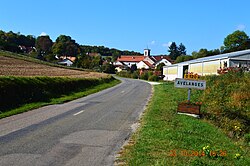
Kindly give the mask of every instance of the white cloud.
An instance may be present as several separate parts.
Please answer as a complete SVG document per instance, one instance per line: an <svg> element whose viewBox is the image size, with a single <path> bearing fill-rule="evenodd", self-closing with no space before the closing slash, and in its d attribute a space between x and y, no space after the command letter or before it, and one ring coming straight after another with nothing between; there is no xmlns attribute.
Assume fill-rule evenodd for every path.
<svg viewBox="0 0 250 166"><path fill-rule="evenodd" d="M42 36L49 36L44 32L43 32L39 35Z"/></svg>
<svg viewBox="0 0 250 166"><path fill-rule="evenodd" d="M166 48L171 47L169 46L173 43L171 42L166 43L162 44L163 47L168 47Z"/></svg>
<svg viewBox="0 0 250 166"><path fill-rule="evenodd" d="M156 41L152 40L154 41L151 41L150 45L151 43L151 45L155 45Z"/></svg>
<svg viewBox="0 0 250 166"><path fill-rule="evenodd" d="M243 31L246 27L245 25L241 24L237 26L237 30Z"/></svg>

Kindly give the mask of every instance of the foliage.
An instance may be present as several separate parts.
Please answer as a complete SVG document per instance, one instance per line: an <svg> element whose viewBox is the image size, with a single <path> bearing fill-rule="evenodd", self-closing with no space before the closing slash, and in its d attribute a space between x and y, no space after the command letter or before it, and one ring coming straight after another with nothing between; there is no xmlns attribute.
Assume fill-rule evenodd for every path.
<svg viewBox="0 0 250 166"><path fill-rule="evenodd" d="M97 69L97 68L99 69L102 63L102 61L101 56L94 56L92 57L88 55L81 55L83 56L78 56L78 59L76 63L76 66L81 68L88 69Z"/></svg>
<svg viewBox="0 0 250 166"><path fill-rule="evenodd" d="M178 48L178 46L177 46L175 42L172 42L170 46L169 47L168 52L170 52L169 56L170 56L171 59L176 60L177 57L181 55L186 55L186 48L181 42Z"/></svg>
<svg viewBox="0 0 250 166"><path fill-rule="evenodd" d="M19 33L15 33L11 31L9 32L5 32L0 30L0 49L8 51L22 53L20 52L24 52L27 50L21 50L18 46L33 47L35 46L35 37L31 35L28 35L26 36Z"/></svg>
<svg viewBox="0 0 250 166"><path fill-rule="evenodd" d="M21 106L21 105L36 102L48 102L51 98L60 97L63 95L66 95L70 93L82 90L82 91L93 86L112 81L114 78L112 77L96 79L73 78L59 77L0 77L0 96L1 100L0 111L5 112L11 109Z"/></svg>
<svg viewBox="0 0 250 166"><path fill-rule="evenodd" d="M193 59L193 57L188 55L180 55L182 56L178 56L175 62L178 63L191 60Z"/></svg>
<svg viewBox="0 0 250 166"><path fill-rule="evenodd" d="M107 63L102 66L102 71L105 73L115 74L115 66L109 63Z"/></svg>
<svg viewBox="0 0 250 166"><path fill-rule="evenodd" d="M115 79L108 82L104 82L100 84L90 87L86 89L70 93L71 94L63 95L58 98L51 98L50 101L39 102L35 102L27 104L21 105L21 106L14 109L12 109L6 112L0 113L0 118L2 118L25 112L38 108L44 106L52 104L59 104L73 100L74 100L78 98L86 96L100 91L111 87L116 85L121 82L120 81Z"/></svg>
<svg viewBox="0 0 250 166"><path fill-rule="evenodd" d="M180 55L178 49L178 48L175 42L172 42L170 46L169 47L168 53L169 52L170 52L169 57L170 55L170 58L174 60Z"/></svg>
<svg viewBox="0 0 250 166"><path fill-rule="evenodd" d="M150 75L152 76L149 76L148 80L151 81L159 81L159 77L155 75Z"/></svg>
<svg viewBox="0 0 250 166"><path fill-rule="evenodd" d="M224 40L225 52L230 51L230 52L233 51L243 50L248 49L246 44L249 38L249 37L244 31L240 31L238 30L234 32L233 33L228 35Z"/></svg>
<svg viewBox="0 0 250 166"><path fill-rule="evenodd" d="M119 76L124 77L137 79L137 78L150 81L159 81L160 79L158 75L157 76L157 72L153 71L143 71L141 75L140 74L139 70L134 71L133 73L130 71L125 71L117 72L116 74Z"/></svg>
<svg viewBox="0 0 250 166"><path fill-rule="evenodd" d="M42 57L49 54L50 52L51 54L52 44L53 46L53 41L51 40L49 36L39 36L36 41L36 48L39 56L40 54Z"/></svg>
<svg viewBox="0 0 250 166"><path fill-rule="evenodd" d="M160 63L159 66L158 64L156 70L161 71L162 73L163 69L163 67L166 65L164 63Z"/></svg>
<svg viewBox="0 0 250 166"><path fill-rule="evenodd" d="M52 50L55 55L62 56L76 56L80 53L78 49L79 47L79 45L69 36L64 35L60 35L56 40L57 41L53 44L52 49Z"/></svg>
<svg viewBox="0 0 250 166"><path fill-rule="evenodd" d="M207 76L204 78L207 82L207 87L204 94L202 98L205 107L204 111L205 117L221 128L223 128L228 135L230 137L238 139L244 135L244 133L250 133L250 98L249 100L250 92L250 74L248 73L229 71L228 73L223 75L217 76ZM237 126L237 128L234 127Z"/></svg>
<svg viewBox="0 0 250 166"><path fill-rule="evenodd" d="M112 61L114 61L121 55L140 55L140 53L138 52L130 51L126 51L128 50L122 51L117 49L111 48L112 49L102 46L92 46L82 45L80 46L81 52L82 54L93 53L99 53L103 56L108 56L112 57Z"/></svg>
<svg viewBox="0 0 250 166"><path fill-rule="evenodd" d="M180 55L186 55L186 48L181 42L178 48L177 48Z"/></svg>

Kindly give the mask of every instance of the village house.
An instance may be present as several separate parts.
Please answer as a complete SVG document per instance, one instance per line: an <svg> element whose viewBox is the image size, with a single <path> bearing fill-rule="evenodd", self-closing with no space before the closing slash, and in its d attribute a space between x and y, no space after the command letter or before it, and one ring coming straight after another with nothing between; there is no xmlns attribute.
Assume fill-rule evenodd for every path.
<svg viewBox="0 0 250 166"><path fill-rule="evenodd" d="M58 62L59 65L68 66L72 66L73 65L73 61L69 60L71 59L66 58L66 59L61 60L63 61Z"/></svg>
<svg viewBox="0 0 250 166"><path fill-rule="evenodd" d="M59 59L56 55L56 59L57 59L61 60L58 62L58 64L66 66L72 66L75 61L76 61L76 57L72 56L60 56Z"/></svg>
<svg viewBox="0 0 250 166"><path fill-rule="evenodd" d="M150 53L150 49L144 49L144 55L121 55L114 63L115 67L116 66L118 71L120 71L118 68L121 68L121 66L125 66L131 68L132 65L136 65L137 67L137 69L155 69L160 63L164 63L166 65L171 65L171 59L167 56L151 56Z"/></svg>

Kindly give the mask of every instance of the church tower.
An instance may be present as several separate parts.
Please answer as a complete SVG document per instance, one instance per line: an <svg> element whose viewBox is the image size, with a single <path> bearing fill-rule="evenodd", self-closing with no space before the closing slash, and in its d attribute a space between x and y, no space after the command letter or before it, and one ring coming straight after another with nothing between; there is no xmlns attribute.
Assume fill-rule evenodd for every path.
<svg viewBox="0 0 250 166"><path fill-rule="evenodd" d="M144 49L144 56L147 56L145 57L150 56L150 49L146 48L148 49Z"/></svg>

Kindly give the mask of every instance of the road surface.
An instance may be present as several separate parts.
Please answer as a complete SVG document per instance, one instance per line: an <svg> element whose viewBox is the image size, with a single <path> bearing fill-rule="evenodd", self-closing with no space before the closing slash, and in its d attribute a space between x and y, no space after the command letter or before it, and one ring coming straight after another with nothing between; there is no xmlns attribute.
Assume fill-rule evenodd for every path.
<svg viewBox="0 0 250 166"><path fill-rule="evenodd" d="M65 166L104 165L114 165L115 156L125 141L130 135L132 130L131 125L135 123L145 107L151 94L151 85L142 81L121 78L122 83L114 87L95 94L60 105L51 105L21 114L6 118L0 120L0 166L7 166L13 165L20 166L45 166L49 165L54 166Z"/></svg>

